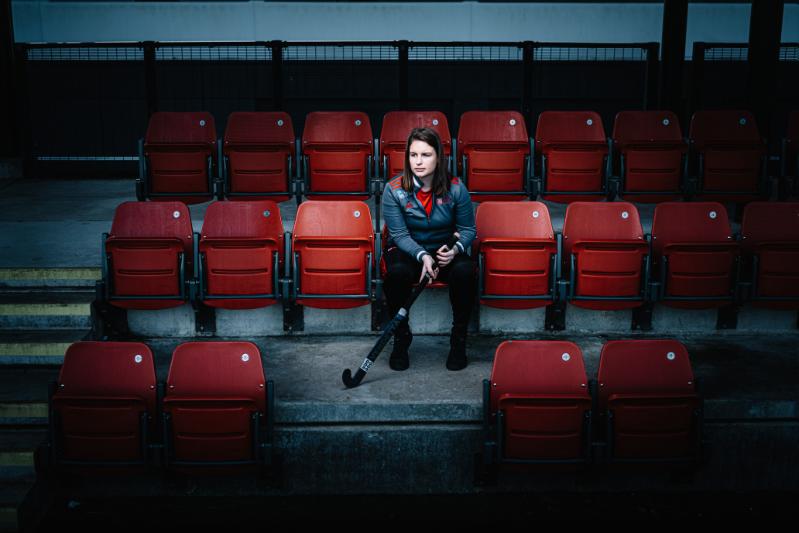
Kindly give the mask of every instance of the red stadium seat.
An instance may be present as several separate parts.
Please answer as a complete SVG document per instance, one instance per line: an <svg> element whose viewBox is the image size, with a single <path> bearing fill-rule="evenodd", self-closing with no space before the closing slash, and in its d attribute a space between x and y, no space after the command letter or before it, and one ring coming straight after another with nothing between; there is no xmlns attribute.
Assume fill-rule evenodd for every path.
<svg viewBox="0 0 799 533"><path fill-rule="evenodd" d="M484 381L484 425L488 437L486 443L496 442L495 454L486 449L489 461L495 458L498 463L585 463L590 459L591 417L591 397L581 349L573 343L565 341L505 341L497 347L490 381ZM490 430L491 425L495 427L494 439Z"/></svg>
<svg viewBox="0 0 799 533"><path fill-rule="evenodd" d="M742 202L754 199L761 195L762 184L761 179L765 176L766 147L760 135L754 116L747 111L731 110L727 111L697 111L692 118L689 135L691 150L697 159L699 184L697 194L703 198L721 202Z"/></svg>
<svg viewBox="0 0 799 533"><path fill-rule="evenodd" d="M56 465L114 466L145 464L150 436L155 432L156 392L156 379L152 352L145 344L134 342L85 342L73 343L67 350L51 400L51 455Z"/></svg>
<svg viewBox="0 0 799 533"><path fill-rule="evenodd" d="M506 200L520 200L529 196L530 160L530 143L523 115L514 111L468 111L461 116L457 140L457 154L460 171L474 201Z"/></svg>
<svg viewBox="0 0 799 533"><path fill-rule="evenodd" d="M539 202L484 202L479 205L476 214L477 237L472 248L478 252L479 274L479 295L481 304L505 309L526 309L544 306L554 302L558 248L547 207Z"/></svg>
<svg viewBox="0 0 799 533"><path fill-rule="evenodd" d="M182 201L186 203L198 203L210 200L214 193L213 181L216 175L217 137L214 118L209 112L156 112L151 116L142 148L140 150L140 178L137 184L137 196L139 200L149 199L158 200L162 199Z"/></svg>
<svg viewBox="0 0 799 533"><path fill-rule="evenodd" d="M382 156L381 164L382 177L386 180L403 172L405 152L408 137L411 129L424 127L434 129L441 139L443 152L446 158L451 157L451 136L446 116L441 111L392 111L385 114L382 125L380 140L380 152Z"/></svg>
<svg viewBox="0 0 799 533"><path fill-rule="evenodd" d="M700 457L701 437L702 402L696 391L690 360L685 346L674 340L625 340L607 342L601 351L598 375L598 421L605 426L609 461L659 462L664 461L695 461Z"/></svg>
<svg viewBox="0 0 799 533"><path fill-rule="evenodd" d="M741 233L742 237L742 247L751 265L751 275L752 285L751 298L754 305L780 309L799 309L799 203L752 202L747 205L744 211Z"/></svg>
<svg viewBox="0 0 799 533"><path fill-rule="evenodd" d="M612 137L614 152L619 154L619 174L622 180L621 194L626 201L647 202L659 202L679 199L682 195L681 184L687 146L683 139L677 115L669 111L622 111L616 115Z"/></svg>
<svg viewBox="0 0 799 533"><path fill-rule="evenodd" d="M608 146L602 121L598 113L591 111L545 111L540 114L536 128L535 143L537 153L541 155L541 174L542 178L541 193L544 199L560 202L567 202L583 200L590 201L606 196L605 174L608 152Z"/></svg>
<svg viewBox="0 0 799 533"><path fill-rule="evenodd" d="M304 193L307 198L318 200L365 200L371 195L370 185L373 151L372 130L368 116L362 112L312 112L307 115L302 140L305 188Z"/></svg>
<svg viewBox="0 0 799 533"><path fill-rule="evenodd" d="M160 309L179 306L187 300L185 280L193 278L193 240L192 225L188 208L182 202L123 202L116 209L110 235L104 234L103 276L106 289L105 297L113 306L135 309Z"/></svg>
<svg viewBox="0 0 799 533"><path fill-rule="evenodd" d="M655 208L652 230L653 254L653 265L659 272L662 303L674 307L698 309L720 307L731 303L734 295L739 246L733 239L725 208L717 202L665 202Z"/></svg>
<svg viewBox="0 0 799 533"><path fill-rule="evenodd" d="M168 466L201 466L262 463L268 459L269 434L266 440L262 439L261 430L266 425L267 433L271 433L272 401L270 384L265 379L259 349L251 342L188 342L177 346L172 356L163 405L165 428L165 457Z"/></svg>
<svg viewBox="0 0 799 533"><path fill-rule="evenodd" d="M293 193L292 171L295 154L295 136L291 118L286 112L233 112L228 118L223 144L224 196L230 199L269 199L279 202L288 200Z"/></svg>
<svg viewBox="0 0 799 533"><path fill-rule="evenodd" d="M645 262L648 258L649 244L644 238L638 212L634 205L626 202L601 203L597 202L576 202L569 205L566 212L563 233L563 266L569 274L569 300L573 305L593 309L617 310L638 307L643 303L648 274L648 269Z"/></svg>
<svg viewBox="0 0 799 533"><path fill-rule="evenodd" d="M370 211L365 203L358 201L341 201L331 202L307 201L299 205L293 235L293 291L295 301L301 305L320 308L350 308L365 305L370 302L371 283L374 264L374 236Z"/></svg>
<svg viewBox="0 0 799 533"><path fill-rule="evenodd" d="M284 239L283 224L278 206L272 201L246 201L242 202L214 202L207 207L199 243L199 260L200 298L205 305L230 309L250 309L274 304L278 298L280 265L284 262Z"/></svg>

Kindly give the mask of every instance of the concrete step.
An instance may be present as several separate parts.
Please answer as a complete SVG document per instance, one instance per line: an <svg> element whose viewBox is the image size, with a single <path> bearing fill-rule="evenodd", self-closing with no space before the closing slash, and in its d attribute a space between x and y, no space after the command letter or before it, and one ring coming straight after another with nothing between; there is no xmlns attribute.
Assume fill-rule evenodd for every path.
<svg viewBox="0 0 799 533"><path fill-rule="evenodd" d="M95 295L93 291L57 290L43 291L3 291L0 295L0 330L39 329L64 329L91 328L91 304Z"/></svg>
<svg viewBox="0 0 799 533"><path fill-rule="evenodd" d="M4 290L13 289L43 288L58 289L70 288L74 289L79 288L93 290L97 279L101 279L101 270L97 268L0 268L0 289Z"/></svg>
<svg viewBox="0 0 799 533"><path fill-rule="evenodd" d="M8 484L4 483L0 483L0 531L5 532L15 532L21 530L18 514L19 507L22 505L27 495L36 482L34 480L22 483L14 483Z"/></svg>
<svg viewBox="0 0 799 533"><path fill-rule="evenodd" d="M0 426L0 475L5 474L13 478L24 476L25 472L33 475L34 460L33 455L35 448L45 440L47 432L45 428L20 428L4 426ZM11 469L5 473L2 469Z"/></svg>
<svg viewBox="0 0 799 533"><path fill-rule="evenodd" d="M48 417L48 407L46 399L44 401L30 402L4 402L0 403L0 424L8 426L13 426L17 427L24 426L43 427L47 425Z"/></svg>
<svg viewBox="0 0 799 533"><path fill-rule="evenodd" d="M46 429L11 429L5 426L0 426L0 531L17 531L19 527L19 513L30 491L34 487L36 480L33 457L35 448L45 439Z"/></svg>
<svg viewBox="0 0 799 533"><path fill-rule="evenodd" d="M60 365L63 361L63 356L70 344L85 339L91 331L87 329L50 329L46 330L0 330L0 365Z"/></svg>

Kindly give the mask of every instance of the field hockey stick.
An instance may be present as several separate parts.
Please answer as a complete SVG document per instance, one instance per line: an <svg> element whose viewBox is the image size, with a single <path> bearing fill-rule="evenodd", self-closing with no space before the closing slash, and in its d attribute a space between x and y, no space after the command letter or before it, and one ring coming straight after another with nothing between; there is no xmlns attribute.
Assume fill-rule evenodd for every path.
<svg viewBox="0 0 799 533"><path fill-rule="evenodd" d="M367 372L402 322L408 319L408 313L410 308L432 279L426 274L421 282L416 286L406 300L403 306L386 326L383 331L380 337L361 365L353 376L350 369L345 369L342 376L342 380L347 388L354 388L360 384ZM455 245L458 239L457 235L453 235L447 243L447 248L451 250ZM437 263L434 262L434 268L437 268Z"/></svg>

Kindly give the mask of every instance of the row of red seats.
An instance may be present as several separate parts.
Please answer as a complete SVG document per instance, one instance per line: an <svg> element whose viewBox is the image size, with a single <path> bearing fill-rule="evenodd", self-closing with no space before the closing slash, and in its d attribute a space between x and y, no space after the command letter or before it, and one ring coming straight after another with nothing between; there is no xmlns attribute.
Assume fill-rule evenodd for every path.
<svg viewBox="0 0 799 533"><path fill-rule="evenodd" d="M554 234L546 206L538 202L503 204L487 202L477 208L478 239L473 246L479 257L479 287L481 303L504 308L531 308L547 305L558 299L589 309L622 309L638 307L647 301L682 308L710 308L748 301L755 305L781 309L799 309L799 203L753 202L746 206L739 240L732 234L725 207L717 202L665 202L656 206L651 236L644 234L635 205L624 202L574 202L567 208L562 235Z"/></svg>
<svg viewBox="0 0 799 533"><path fill-rule="evenodd" d="M208 306L232 309L247 309L268 306L281 299L292 300L301 305L323 308L346 308L364 305L372 299L372 277L375 270L375 239L369 207L361 201L305 202L299 206L292 234L284 231L279 206L272 200L234 202L220 201L208 205L200 234L193 234L189 208L181 202L123 202L116 210L110 234L103 234L103 292L105 300L117 307L135 309L160 309L178 306L189 300L197 300Z"/></svg>
<svg viewBox="0 0 799 533"><path fill-rule="evenodd" d="M214 117L208 112L157 112L151 117L145 138L140 144L140 177L136 184L138 199L175 199L189 203L203 202L213 198L286 200L293 196L314 199L365 199L380 192L382 181L402 171L405 145L409 131L415 127L431 127L439 132L450 171L465 181L475 200L516 200L530 197L565 202L620 196L630 201L655 202L678 199L686 195L719 201L745 202L763 196L766 186L766 147L752 114L746 111L697 111L691 121L688 141L684 139L677 117L670 111L624 111L617 114L611 139L607 139L600 115L591 111L546 111L539 115L534 139L530 138L522 115L514 111L472 111L462 114L456 140L451 137L446 116L442 112L396 111L384 115L380 139L373 139L369 117L363 112L311 112L306 118L301 142L295 138L292 120L286 112L236 112L229 115L223 140L217 141ZM795 171L799 113L792 113L784 160L786 171Z"/></svg>
<svg viewBox="0 0 799 533"><path fill-rule="evenodd" d="M483 202L476 211L477 238L472 248L479 264L479 298L483 305L513 309L533 308L563 302L591 309L628 309L654 301L680 308L710 308L749 301L756 305L785 309L799 309L799 203L752 202L745 208L740 240L733 236L724 206L714 202L664 202L655 209L651 238L643 232L636 206L626 202L574 202L567 208L562 235L554 232L546 205L539 202ZM212 307L235 309L262 307L281 299L310 307L345 308L366 305L376 298L381 250L381 234L374 234L369 207L360 201L306 202L300 204L292 234L284 231L278 206L272 201L213 203L208 207L200 235L193 235L188 207L179 202L125 202L117 208L110 235L104 235L103 275L106 300L117 307L143 309L174 307L192 299Z"/></svg>
<svg viewBox="0 0 799 533"><path fill-rule="evenodd" d="M185 342L174 349L165 385L157 385L152 352L145 344L136 342L78 342L69 347L50 398L50 442L44 459L57 466L144 465L155 462L173 467L267 465L273 461L274 387L264 376L260 352L252 342ZM593 451L602 446L608 461L696 461L701 447L702 401L697 391L686 347L674 340L626 340L605 343L600 358L597 385L588 381L580 348L569 341L505 341L496 349L490 381L484 381L484 420L483 467L504 463L587 463L597 456Z"/></svg>
<svg viewBox="0 0 799 533"><path fill-rule="evenodd" d="M272 461L272 431L274 420L274 386L265 379L259 348L251 342L187 342L180 345L173 352L166 384L159 386L156 382L153 354L146 344L135 342L83 342L73 343L67 350L57 381L53 386L50 397L50 447L40 459L56 466L97 466L144 465L155 462L176 467L223 465L269 465Z"/></svg>
<svg viewBox="0 0 799 533"><path fill-rule="evenodd" d="M687 349L677 340L629 340L609 341L602 348L596 381L588 380L580 347L569 341L504 341L496 350L491 377L483 382L484 420L484 439L481 465L485 471L499 464L586 464L592 461L649 463L670 462L696 463L701 459L702 437L702 399L697 389Z"/></svg>

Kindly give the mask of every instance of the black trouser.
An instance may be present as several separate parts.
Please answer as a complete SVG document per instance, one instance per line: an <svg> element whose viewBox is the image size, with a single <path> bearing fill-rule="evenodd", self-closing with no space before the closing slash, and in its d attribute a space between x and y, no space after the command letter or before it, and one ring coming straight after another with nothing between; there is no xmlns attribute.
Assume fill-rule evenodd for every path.
<svg viewBox="0 0 799 533"><path fill-rule="evenodd" d="M451 263L440 269L436 281L440 280L448 283L450 300L453 314L453 327L466 328L476 296L476 283L474 262L468 254L458 253ZM412 286L419 281L423 265L398 248L391 248L384 255L387 271L384 282L384 289L390 313L393 317L402 306L412 290Z"/></svg>

